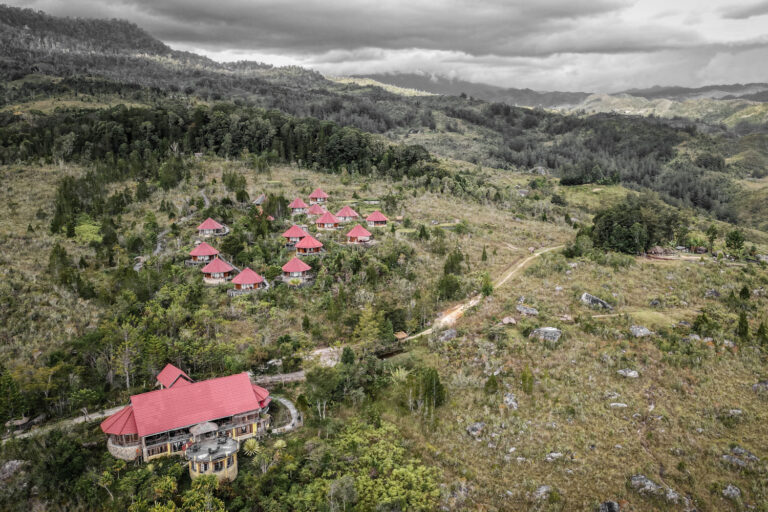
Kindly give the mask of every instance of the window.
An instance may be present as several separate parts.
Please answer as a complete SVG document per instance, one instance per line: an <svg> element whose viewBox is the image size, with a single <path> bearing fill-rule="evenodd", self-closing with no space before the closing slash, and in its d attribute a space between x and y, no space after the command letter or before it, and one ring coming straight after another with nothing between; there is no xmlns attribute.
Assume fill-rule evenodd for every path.
<svg viewBox="0 0 768 512"><path fill-rule="evenodd" d="M224 469L224 460L220 461L215 462L213 468L214 472L218 472Z"/></svg>
<svg viewBox="0 0 768 512"><path fill-rule="evenodd" d="M147 448L147 450L148 456L152 456L164 453L167 451L167 445L165 444L161 444L163 445L158 445Z"/></svg>
<svg viewBox="0 0 768 512"><path fill-rule="evenodd" d="M227 466L228 468L233 466L234 464L234 456L232 455L230 455L227 460Z"/></svg>
<svg viewBox="0 0 768 512"><path fill-rule="evenodd" d="M202 462L204 463L200 463L200 472L204 472L203 473L208 471L209 465L207 462Z"/></svg>

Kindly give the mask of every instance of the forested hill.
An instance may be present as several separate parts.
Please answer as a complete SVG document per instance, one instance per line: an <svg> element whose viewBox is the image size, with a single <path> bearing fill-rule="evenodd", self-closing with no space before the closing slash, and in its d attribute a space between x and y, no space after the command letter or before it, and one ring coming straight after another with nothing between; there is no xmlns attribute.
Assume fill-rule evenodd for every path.
<svg viewBox="0 0 768 512"><path fill-rule="evenodd" d="M55 51L59 50L89 52L118 53L145 53L155 55L169 55L173 52L169 47L134 24L121 20L112 20L54 17L43 12L30 9L21 9L0 5L0 37L2 37L2 50L4 54L21 49L27 49L31 51Z"/></svg>
<svg viewBox="0 0 768 512"><path fill-rule="evenodd" d="M280 68L249 62L221 64L197 55L174 51L136 26L127 22L56 18L37 11L2 7L2 58L0 62L0 128L21 144L40 115L65 107L103 107L126 103L150 105L168 101L185 104L229 102L239 106L281 111L296 118L313 118L387 137L390 141L422 146L437 156L503 169L541 172L562 178L562 184L621 184L637 189L651 189L672 204L705 210L722 219L763 227L766 207L758 198L763 197L768 150L763 142L767 127L756 123L743 130L680 118L670 119L612 114L566 115L543 110L511 106L507 103L452 95L402 96L376 86L334 82L313 71L295 67ZM33 135L35 140L53 140L66 135L54 124L45 123L51 133ZM24 160L23 150L5 148L7 162L9 152ZM756 180L745 190L739 180Z"/></svg>

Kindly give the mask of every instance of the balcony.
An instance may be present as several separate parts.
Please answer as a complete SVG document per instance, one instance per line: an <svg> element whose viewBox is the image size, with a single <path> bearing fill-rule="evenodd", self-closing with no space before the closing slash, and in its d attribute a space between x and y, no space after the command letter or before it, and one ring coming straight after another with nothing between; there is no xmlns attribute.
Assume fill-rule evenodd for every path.
<svg viewBox="0 0 768 512"><path fill-rule="evenodd" d="M140 457L141 453L141 447L140 442L137 441L132 444L128 443L122 444L111 436L109 436L107 442L108 452L116 458L128 461L133 461Z"/></svg>

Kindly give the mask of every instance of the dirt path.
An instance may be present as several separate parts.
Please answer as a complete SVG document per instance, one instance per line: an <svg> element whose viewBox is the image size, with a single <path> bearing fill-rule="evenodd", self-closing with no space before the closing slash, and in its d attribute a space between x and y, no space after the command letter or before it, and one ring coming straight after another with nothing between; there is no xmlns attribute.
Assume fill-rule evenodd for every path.
<svg viewBox="0 0 768 512"><path fill-rule="evenodd" d="M477 305L482 300L482 295L479 294L472 297L468 300L444 311L433 323L432 327L403 339L406 341L430 334L438 329L452 325L469 309ZM546 248L534 253L513 265L498 279L494 283L494 288L498 288L504 285L512 278L525 268L534 260L543 254L565 247L561 245L553 247Z"/></svg>
<svg viewBox="0 0 768 512"><path fill-rule="evenodd" d="M45 433L55 428L64 428L69 427L86 422L102 419L115 413L125 407L125 405L121 405L116 407L76 417L75 418L62 420L42 427L31 429L22 433L13 436L17 439L21 439ZM3 438L2 443L3 444L11 438L8 436Z"/></svg>

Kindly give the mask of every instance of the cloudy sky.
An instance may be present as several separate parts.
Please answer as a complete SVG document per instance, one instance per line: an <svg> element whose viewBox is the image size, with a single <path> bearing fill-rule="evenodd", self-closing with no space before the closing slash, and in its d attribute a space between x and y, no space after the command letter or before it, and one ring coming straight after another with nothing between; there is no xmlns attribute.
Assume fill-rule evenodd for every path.
<svg viewBox="0 0 768 512"><path fill-rule="evenodd" d="M219 61L254 60L278 65L295 64L336 75L394 72L424 72L508 87L528 87L540 90L596 91L609 92L655 85L701 86L706 84L768 81L768 0L318 0L0 0L6 3L43 10L54 15L129 19L176 49L194 51Z"/></svg>

